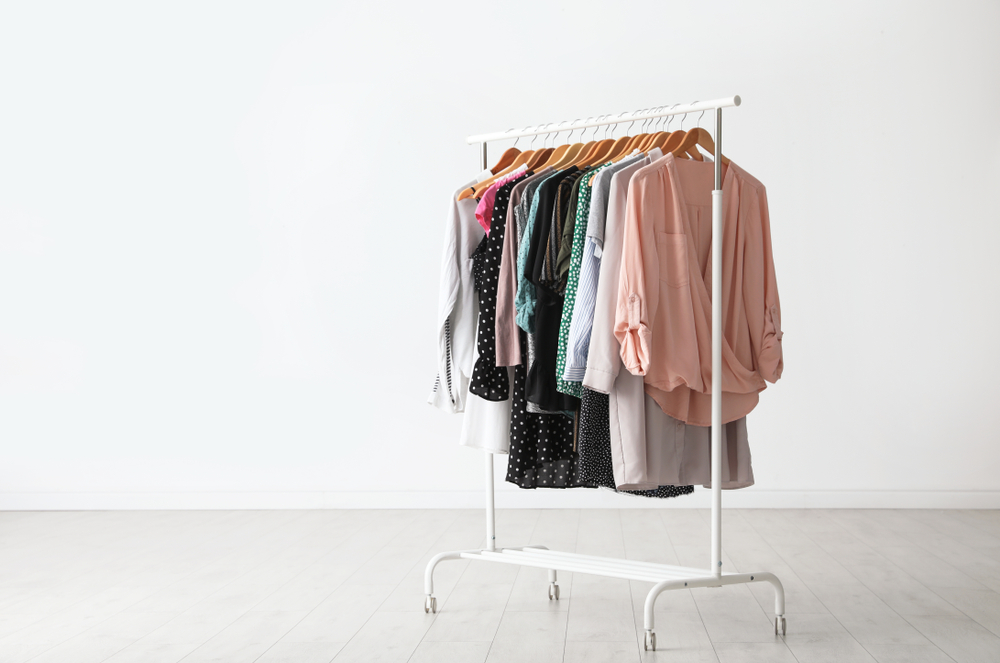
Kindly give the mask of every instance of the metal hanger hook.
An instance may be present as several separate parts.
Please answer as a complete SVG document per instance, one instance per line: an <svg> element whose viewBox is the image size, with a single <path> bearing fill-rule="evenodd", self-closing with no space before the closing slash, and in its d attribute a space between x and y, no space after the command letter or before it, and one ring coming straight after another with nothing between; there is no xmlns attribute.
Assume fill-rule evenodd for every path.
<svg viewBox="0 0 1000 663"><path fill-rule="evenodd" d="M617 116L616 121L613 125L608 125L612 127L610 134L613 137L620 123L621 117L628 112L622 112Z"/></svg>
<svg viewBox="0 0 1000 663"><path fill-rule="evenodd" d="M597 129L598 128L596 125L592 127L588 127L592 130L592 135L591 140L593 140L596 135ZM603 117L603 115L597 115L599 116L594 116L594 121L595 123L599 123Z"/></svg>
<svg viewBox="0 0 1000 663"><path fill-rule="evenodd" d="M654 133L656 125L661 121L661 117L653 117L649 119L648 125L644 128L646 133ZM654 114L659 113L662 107L654 107L649 110L649 112Z"/></svg>
<svg viewBox="0 0 1000 663"><path fill-rule="evenodd" d="M606 140L611 138L614 134L614 130L617 128L618 122L610 122L606 125L605 138ZM621 114L620 113L616 119L620 118Z"/></svg>
<svg viewBox="0 0 1000 663"><path fill-rule="evenodd" d="M552 145L553 148L555 145L556 135L557 134L550 130L546 134L546 142L550 136L551 137L553 142ZM545 125L544 128L547 129L554 125L559 126L554 122Z"/></svg>
<svg viewBox="0 0 1000 663"><path fill-rule="evenodd" d="M527 132L532 128L529 126L525 126L527 127L522 128L521 132L523 133ZM519 141L520 136L515 140L515 145L518 139ZM531 147L529 144L528 149L531 149Z"/></svg>
<svg viewBox="0 0 1000 663"><path fill-rule="evenodd" d="M571 138L573 133L576 129L576 127L571 127L567 136L567 142L573 143L572 142ZM571 122L571 124L575 124L581 120L581 118L577 118L577 119ZM583 134L581 130L581 138Z"/></svg>
<svg viewBox="0 0 1000 663"><path fill-rule="evenodd" d="M638 114L639 111L633 111L631 114L633 117L629 125L626 130L626 135L630 135L632 128L637 120L636 120L634 116Z"/></svg>
<svg viewBox="0 0 1000 663"><path fill-rule="evenodd" d="M560 127L564 124L570 124L570 121L562 121L557 124L556 130L554 136L554 146L557 139L558 135L561 131ZM572 133L572 129L570 129L570 133ZM568 137L567 138L567 142L569 142Z"/></svg>
<svg viewBox="0 0 1000 663"><path fill-rule="evenodd" d="M654 133L654 129L656 125L660 118L654 117L650 119L648 124L645 129L646 133ZM657 113L660 111L660 107L651 108L649 112L653 113Z"/></svg>
<svg viewBox="0 0 1000 663"><path fill-rule="evenodd" d="M673 120L676 116L672 115L670 115L667 123L667 127L668 129ZM670 107L671 110L675 108L681 104L677 103Z"/></svg>
<svg viewBox="0 0 1000 663"><path fill-rule="evenodd" d="M655 126L657 122L659 122L660 118L653 117L648 120L647 125L643 129L643 133L652 133ZM656 114L655 113L659 112L662 107L654 107L650 108L648 112Z"/></svg>
<svg viewBox="0 0 1000 663"><path fill-rule="evenodd" d="M700 122L706 111L702 110L697 120L696 126L700 129ZM694 105L700 102L697 100L691 104L692 105Z"/></svg>
<svg viewBox="0 0 1000 663"><path fill-rule="evenodd" d="M657 119L657 131L663 131L663 128L668 119L667 116L662 116ZM668 107L662 106L657 109L657 112L661 112Z"/></svg>
<svg viewBox="0 0 1000 663"><path fill-rule="evenodd" d="M597 140L597 135L600 127L595 125L592 137L592 141ZM603 122L606 118L610 117L611 116L608 114L597 116L597 122Z"/></svg>
<svg viewBox="0 0 1000 663"><path fill-rule="evenodd" d="M655 133L658 129L663 120L663 116L660 116L653 119L650 124L650 133ZM663 110L663 106L652 109L654 113L659 113Z"/></svg>
<svg viewBox="0 0 1000 663"><path fill-rule="evenodd" d="M639 134L647 133L646 129L652 118L647 117L644 118L639 130ZM649 113L653 109L645 108L640 111L642 113Z"/></svg>
<svg viewBox="0 0 1000 663"><path fill-rule="evenodd" d="M519 137L515 137L515 140L511 147L511 148L516 147ZM504 132L505 134L508 133L515 131L515 128L511 128Z"/></svg>
<svg viewBox="0 0 1000 663"><path fill-rule="evenodd" d="M529 149L533 149L534 143L540 134L536 133L532 137L532 139L529 145ZM541 127L541 125L536 125L538 126L530 127L533 131L538 131ZM543 142L543 148L544 146L544 140Z"/></svg>
<svg viewBox="0 0 1000 663"><path fill-rule="evenodd" d="M591 130L596 131L596 127L587 127L581 134L581 142L585 141L586 130L590 129ZM596 116L591 116L586 119L589 124L591 121L600 121L601 116L600 115Z"/></svg>

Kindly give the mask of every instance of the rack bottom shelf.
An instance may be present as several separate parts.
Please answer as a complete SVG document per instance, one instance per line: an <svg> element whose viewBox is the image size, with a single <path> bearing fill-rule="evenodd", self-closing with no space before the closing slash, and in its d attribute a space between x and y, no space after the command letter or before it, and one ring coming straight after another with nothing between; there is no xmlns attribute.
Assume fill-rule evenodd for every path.
<svg viewBox="0 0 1000 663"><path fill-rule="evenodd" d="M437 612L437 601L433 594L433 571L438 563L451 559L466 559L547 569L549 573L549 600L559 600L557 572L561 571L656 583L647 596L644 607L645 649L656 650L656 639L654 631L654 608L656 599L662 591L763 582L769 582L775 590L775 635L785 635L784 596L782 584L773 574L767 572L741 573L724 572L720 575L713 574L710 570L579 554L551 550L535 545L492 550L480 549L443 552L431 559L425 572L425 612Z"/></svg>

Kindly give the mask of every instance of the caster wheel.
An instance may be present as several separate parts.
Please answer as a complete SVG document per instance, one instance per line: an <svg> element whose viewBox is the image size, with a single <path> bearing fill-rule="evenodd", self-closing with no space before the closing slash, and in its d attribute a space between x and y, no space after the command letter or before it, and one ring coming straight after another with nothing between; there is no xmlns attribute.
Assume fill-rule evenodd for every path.
<svg viewBox="0 0 1000 663"><path fill-rule="evenodd" d="M775 616L775 627L774 634L784 636L786 633L786 621L784 616Z"/></svg>
<svg viewBox="0 0 1000 663"><path fill-rule="evenodd" d="M428 596L425 601L425 613L436 613L436 597Z"/></svg>
<svg viewBox="0 0 1000 663"><path fill-rule="evenodd" d="M558 584L552 583L549 587L548 593L549 597L549 600L559 600L560 596L560 590Z"/></svg>
<svg viewBox="0 0 1000 663"><path fill-rule="evenodd" d="M644 650L649 651L656 651L656 640L655 633L651 631L647 631L645 635L644 644Z"/></svg>

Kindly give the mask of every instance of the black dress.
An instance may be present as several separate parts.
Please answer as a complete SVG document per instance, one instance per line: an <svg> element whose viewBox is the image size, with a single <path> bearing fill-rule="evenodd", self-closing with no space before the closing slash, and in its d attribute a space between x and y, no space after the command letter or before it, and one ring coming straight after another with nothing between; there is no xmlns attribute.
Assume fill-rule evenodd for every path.
<svg viewBox="0 0 1000 663"><path fill-rule="evenodd" d="M562 414L538 414L527 412L524 388L527 372L525 367L527 340L523 331L521 331L522 362L515 367L512 393L509 455L506 481L524 488L551 488L596 487L580 478L577 469L577 456L573 447L573 420Z"/></svg>
<svg viewBox="0 0 1000 663"><path fill-rule="evenodd" d="M495 327L497 294L507 213L511 191L521 176L497 188L489 232L483 239L472 256L474 283L479 294L480 314L477 336L477 348L479 356L475 364L469 388L470 392L486 400L503 401L509 398L508 368L496 366L496 344Z"/></svg>
<svg viewBox="0 0 1000 663"><path fill-rule="evenodd" d="M544 182L535 193L539 199L535 224L530 238L524 238L530 242L529 259L525 266L525 277L536 286L535 325L534 329L536 360L528 369L526 380L526 399L547 411L575 411L579 406L579 398L558 391L556 387L556 365L559 329L563 311L563 295L551 289L550 284L542 278L547 246L552 227L552 219L557 207L557 200L565 205L566 200L559 201L560 184L568 178L575 178L580 169L571 167L559 175Z"/></svg>

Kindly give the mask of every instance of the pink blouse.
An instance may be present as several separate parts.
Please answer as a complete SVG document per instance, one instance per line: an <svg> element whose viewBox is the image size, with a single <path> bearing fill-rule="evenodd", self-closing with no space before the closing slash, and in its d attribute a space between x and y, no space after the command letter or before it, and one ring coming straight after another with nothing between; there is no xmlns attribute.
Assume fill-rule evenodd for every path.
<svg viewBox="0 0 1000 663"><path fill-rule="evenodd" d="M478 222L487 234L489 233L496 193L499 188L525 172L526 167L523 165L493 182L484 193L477 206L475 214Z"/></svg>
<svg viewBox="0 0 1000 663"><path fill-rule="evenodd" d="M671 153L636 172L629 184L615 330L624 366L633 374L644 376L645 390L667 414L692 425L711 425L711 279L712 191L714 184L714 163L675 159ZM723 277L723 423L733 421L748 414L758 402L758 393L780 378L783 366L781 345L780 310L771 245L765 186L734 163L723 167L723 251L721 256Z"/></svg>

